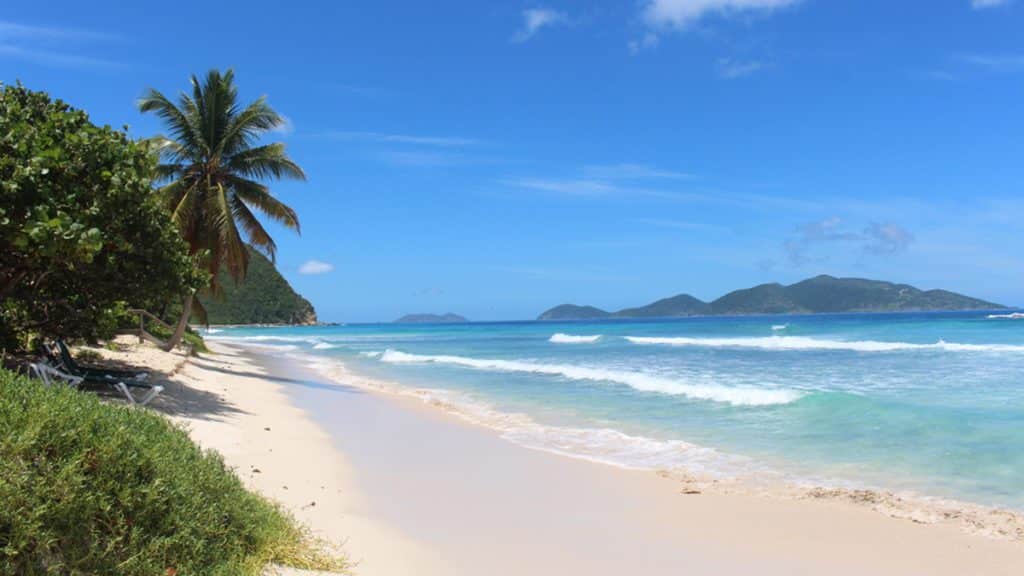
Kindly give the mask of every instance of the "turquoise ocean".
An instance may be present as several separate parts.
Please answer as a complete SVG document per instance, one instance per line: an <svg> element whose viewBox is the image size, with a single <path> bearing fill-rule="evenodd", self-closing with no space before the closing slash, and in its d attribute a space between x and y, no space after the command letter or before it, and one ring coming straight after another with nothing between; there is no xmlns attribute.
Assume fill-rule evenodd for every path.
<svg viewBox="0 0 1024 576"><path fill-rule="evenodd" d="M1024 314L971 312L949 313L720 317L641 321L475 323L434 325L369 324L333 326L211 329L207 337L268 348L325 366L340 361L348 371L443 404L520 444L625 467L674 470L715 477L766 478L895 491L972 502L1024 511Z"/></svg>

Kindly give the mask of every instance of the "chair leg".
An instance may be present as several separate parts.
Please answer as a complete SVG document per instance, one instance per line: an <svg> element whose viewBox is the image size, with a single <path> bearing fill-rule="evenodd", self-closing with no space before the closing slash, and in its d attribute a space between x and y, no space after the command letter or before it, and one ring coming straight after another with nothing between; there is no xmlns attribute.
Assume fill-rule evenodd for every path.
<svg viewBox="0 0 1024 576"><path fill-rule="evenodd" d="M163 386L156 385L152 387L143 395L141 399L137 399L131 392L127 385L122 382L118 382L113 385L118 390L119 390L129 403L134 406L145 406L154 398L164 390Z"/></svg>
<svg viewBox="0 0 1024 576"><path fill-rule="evenodd" d="M151 388L150 389L139 402L139 405L145 406L154 398L163 391L163 386L156 385Z"/></svg>
<svg viewBox="0 0 1024 576"><path fill-rule="evenodd" d="M130 392L127 386L122 382L118 382L113 385L119 391L120 391L127 401L132 405L136 405L135 399Z"/></svg>

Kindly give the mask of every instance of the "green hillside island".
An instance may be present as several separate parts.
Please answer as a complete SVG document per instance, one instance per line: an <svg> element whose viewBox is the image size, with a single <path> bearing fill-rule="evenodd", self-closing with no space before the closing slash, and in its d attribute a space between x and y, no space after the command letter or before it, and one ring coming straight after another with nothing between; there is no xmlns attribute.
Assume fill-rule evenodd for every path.
<svg viewBox="0 0 1024 576"><path fill-rule="evenodd" d="M291 286L266 257L250 248L248 269L245 280L236 284L225 270L221 270L218 280L223 291L222 297L201 296L200 301L207 311L209 324L291 324L308 325L317 323L317 316L311 303L293 290Z"/></svg>
<svg viewBox="0 0 1024 576"><path fill-rule="evenodd" d="M929 311L993 310L1007 308L1001 305L943 290L921 290L910 285L856 278L836 278L825 274L786 286L774 282L731 292L709 303L686 294L681 294L639 307L610 312L593 307L564 304L545 311L537 320L572 320L630 318L649 318L721 315L792 314Z"/></svg>
<svg viewBox="0 0 1024 576"><path fill-rule="evenodd" d="M461 323L470 322L466 317L451 313L446 313L441 315L426 313L418 314L407 314L396 320L395 323Z"/></svg>

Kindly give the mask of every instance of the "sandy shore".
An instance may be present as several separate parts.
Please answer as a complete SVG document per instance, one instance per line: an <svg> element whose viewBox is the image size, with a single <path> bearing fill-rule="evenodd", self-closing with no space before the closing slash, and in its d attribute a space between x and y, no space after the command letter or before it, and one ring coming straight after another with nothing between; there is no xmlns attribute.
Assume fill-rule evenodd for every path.
<svg viewBox="0 0 1024 576"><path fill-rule="evenodd" d="M220 451L250 486L282 502L325 538L342 543L361 575L646 574L886 574L957 575L1020 574L1024 567L1024 543L971 535L953 526L895 519L843 500L786 500L739 493L683 493L679 483L650 472L630 471L520 447L481 427L467 423L414 399L396 397L330 380L295 362L258 351L218 345L216 354L191 361L172 378L164 395L155 405L188 426L197 442ZM154 363L138 356L162 353L151 351L128 354L134 364Z"/></svg>

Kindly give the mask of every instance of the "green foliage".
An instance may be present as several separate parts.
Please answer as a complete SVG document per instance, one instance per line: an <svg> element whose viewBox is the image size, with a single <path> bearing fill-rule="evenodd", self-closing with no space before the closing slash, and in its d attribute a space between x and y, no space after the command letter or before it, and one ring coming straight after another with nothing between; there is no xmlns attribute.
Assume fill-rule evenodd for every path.
<svg viewBox="0 0 1024 576"><path fill-rule="evenodd" d="M325 555L281 509L247 490L215 453L201 451L180 428L152 412L101 403L95 396L63 387L48 387L0 370L0 511L0 570L5 574L33 575L40 574L65 575L108 574L150 576L167 574L170 567L180 575L256 575L269 562L316 569L340 569L342 562Z"/></svg>
<svg viewBox="0 0 1024 576"><path fill-rule="evenodd" d="M123 132L91 124L87 115L42 92L32 92L20 85L0 87L0 346L17 347L24 344L26 333L93 339L109 336L126 306L151 307L162 305L171 295L179 296L200 282L175 227L153 193L151 186L157 163L147 143L132 142Z"/></svg>
<svg viewBox="0 0 1024 576"><path fill-rule="evenodd" d="M288 324L316 322L316 316L312 305L294 290L275 268L272 263L258 252L250 250L248 272L245 279L237 284L231 280L228 272L222 269L220 283L222 294L218 297L202 297L201 302L207 313L207 322L214 324Z"/></svg>

